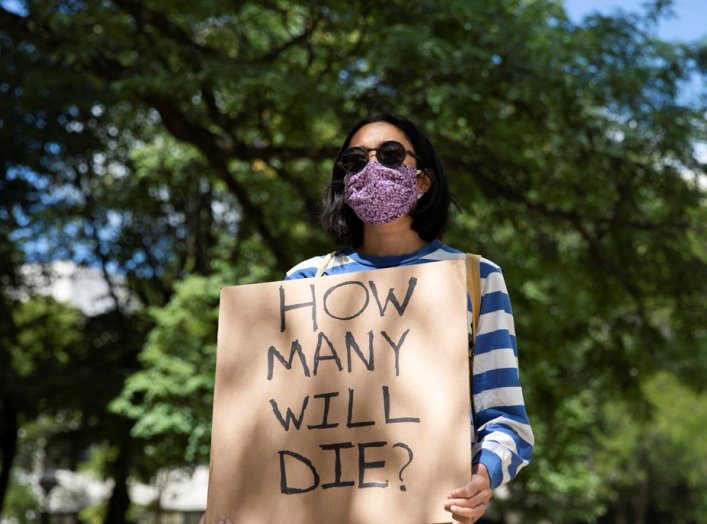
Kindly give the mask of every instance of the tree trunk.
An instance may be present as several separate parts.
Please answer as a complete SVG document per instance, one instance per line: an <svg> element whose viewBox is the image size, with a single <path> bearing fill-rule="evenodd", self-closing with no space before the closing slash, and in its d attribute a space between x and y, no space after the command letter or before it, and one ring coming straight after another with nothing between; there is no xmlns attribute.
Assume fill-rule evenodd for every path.
<svg viewBox="0 0 707 524"><path fill-rule="evenodd" d="M117 457L111 468L115 484L108 505L108 509L104 520L104 524L126 524L126 515L130 505L130 500L127 485L130 455L129 447L130 443L124 443L121 447Z"/></svg>
<svg viewBox="0 0 707 524"><path fill-rule="evenodd" d="M6 396L2 399L3 405L3 412L0 435L0 515L3 514L4 501L9 485L10 476L17 450L17 436L19 427L18 420L18 413L10 396Z"/></svg>

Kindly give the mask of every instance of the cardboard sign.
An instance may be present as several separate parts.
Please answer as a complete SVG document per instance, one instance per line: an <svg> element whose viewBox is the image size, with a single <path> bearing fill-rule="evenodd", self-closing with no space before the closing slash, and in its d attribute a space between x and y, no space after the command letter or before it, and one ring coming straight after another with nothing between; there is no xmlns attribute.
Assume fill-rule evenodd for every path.
<svg viewBox="0 0 707 524"><path fill-rule="evenodd" d="M211 524L226 516L235 524L255 524L276 522L358 524L382 522L423 523L452 521L443 507L448 492L470 481L471 469L466 279L463 259L309 279L229 287L221 291L207 520Z"/></svg>

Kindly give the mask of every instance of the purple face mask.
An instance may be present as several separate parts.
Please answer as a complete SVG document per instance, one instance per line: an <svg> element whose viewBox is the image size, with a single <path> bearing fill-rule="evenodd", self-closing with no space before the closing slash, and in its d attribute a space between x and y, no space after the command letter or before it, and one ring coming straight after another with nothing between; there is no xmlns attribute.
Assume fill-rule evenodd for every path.
<svg viewBox="0 0 707 524"><path fill-rule="evenodd" d="M347 174L344 178L345 190L345 201L364 223L378 225L391 222L408 214L413 208L417 200L417 178L418 170L408 165L403 164L396 168L389 168L377 162L370 161L360 172Z"/></svg>

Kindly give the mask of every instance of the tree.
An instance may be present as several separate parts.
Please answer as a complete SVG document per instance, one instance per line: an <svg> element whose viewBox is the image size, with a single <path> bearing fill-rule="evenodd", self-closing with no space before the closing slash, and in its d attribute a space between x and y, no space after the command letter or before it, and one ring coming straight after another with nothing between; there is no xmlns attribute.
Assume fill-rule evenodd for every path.
<svg viewBox="0 0 707 524"><path fill-rule="evenodd" d="M277 278L300 258L332 249L311 223L335 150L349 125L367 112L388 109L407 114L423 124L441 153L461 209L446 240L459 248L483 253L504 267L515 309L525 389L538 437L537 462L513 484L511 504L539 517L588 520L611 510L608 500L622 488L596 464L594 453L602 441L591 429L608 424L606 409L623 396L637 413L647 417L645 384L662 367L699 391L704 373L707 267L704 249L704 192L692 177L705 176L705 167L695 155L695 144L705 140L704 99L684 100L680 84L706 70L704 46L661 42L655 36L655 25L670 4L656 1L641 15L590 16L577 26L569 21L561 5L555 1L337 2L307 6L290 1L226 3L218 0L164 5L153 1L115 0L96 3L26 1L24 16L0 8L0 32L9 55L61 80L53 91L45 89L49 77L37 74L31 83L11 75L8 85L24 84L12 129L32 136L21 117L44 109L52 140L37 139L36 151L58 151L38 167L37 155L15 153L8 164L38 171L53 192L70 187L69 197L32 217L37 234L55 231L54 253L70 238L92 264L125 274L137 307L151 307L152 333L143 341L142 370L131 377L113 408L136 419L134 430L169 465L205 459L216 286Z"/></svg>
<svg viewBox="0 0 707 524"><path fill-rule="evenodd" d="M13 329L12 337L4 338L2 350L2 386L0 390L2 422L0 440L2 444L2 469L0 473L0 495L3 499L8 489L13 463L17 453L18 432L22 424L32 420L44 412L63 408L67 403L66 395L71 394L72 389L62 384L69 355L80 339L79 318L75 311L51 300L39 298L28 302L15 303L7 322Z"/></svg>

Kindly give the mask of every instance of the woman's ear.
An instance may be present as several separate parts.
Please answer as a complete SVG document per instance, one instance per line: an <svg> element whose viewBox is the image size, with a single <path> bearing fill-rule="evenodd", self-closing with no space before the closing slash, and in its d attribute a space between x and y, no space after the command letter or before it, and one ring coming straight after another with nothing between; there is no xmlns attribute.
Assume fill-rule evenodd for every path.
<svg viewBox="0 0 707 524"><path fill-rule="evenodd" d="M418 173L417 178L417 189L419 193L425 193L432 187L434 173L429 169L423 169Z"/></svg>

